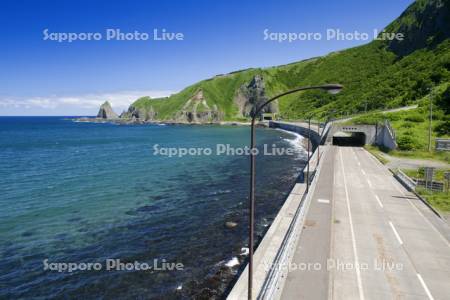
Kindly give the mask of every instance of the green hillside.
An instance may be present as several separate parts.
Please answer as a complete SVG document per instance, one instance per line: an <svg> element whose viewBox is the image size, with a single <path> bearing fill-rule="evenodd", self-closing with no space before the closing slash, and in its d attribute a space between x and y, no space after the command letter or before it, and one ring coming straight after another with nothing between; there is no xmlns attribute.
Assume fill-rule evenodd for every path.
<svg viewBox="0 0 450 300"><path fill-rule="evenodd" d="M332 113L334 118L363 111L398 107L417 102L429 93L435 87L450 81L450 1L430 0L418 0L413 4L396 20L387 26L385 30L405 33L405 41L374 41L366 45L332 53L326 56L281 66L262 69L249 69L219 76L199 82L167 98L161 99L140 98L131 106L142 111L154 110L156 120L175 120L179 111L186 110L185 103L201 90L208 107L217 107L221 114L221 120L234 120L248 117L240 114L236 99L241 87L249 84L256 75L260 75L264 81L264 91L266 98L299 86L329 83L339 83L345 86L344 91L337 95L329 95L320 91L295 94L282 98L278 104L280 117L287 119L303 118L307 113L312 113L319 118L325 118Z"/></svg>
<svg viewBox="0 0 450 300"><path fill-rule="evenodd" d="M374 112L361 115L348 121L347 124L370 124L383 123L385 119L389 120L397 135L397 139L398 149L394 150L382 149L391 155L415 158L419 158L434 159L449 162L450 157L448 151L434 151L435 147L435 138L450 138L450 81L439 85L433 88L430 94L417 101L418 107L410 110L386 113ZM430 101L432 104L432 124L431 131L432 135L431 146L432 151L428 151L429 143L429 129Z"/></svg>

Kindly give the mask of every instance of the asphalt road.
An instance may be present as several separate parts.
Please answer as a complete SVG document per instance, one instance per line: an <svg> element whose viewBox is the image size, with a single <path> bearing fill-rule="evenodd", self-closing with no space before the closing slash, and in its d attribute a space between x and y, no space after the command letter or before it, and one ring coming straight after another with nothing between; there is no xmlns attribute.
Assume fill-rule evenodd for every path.
<svg viewBox="0 0 450 300"><path fill-rule="evenodd" d="M450 299L450 227L435 215L418 199L395 180L389 170L362 148L332 146L325 158L320 177L305 222L304 228L291 263L282 294L281 299Z"/></svg>

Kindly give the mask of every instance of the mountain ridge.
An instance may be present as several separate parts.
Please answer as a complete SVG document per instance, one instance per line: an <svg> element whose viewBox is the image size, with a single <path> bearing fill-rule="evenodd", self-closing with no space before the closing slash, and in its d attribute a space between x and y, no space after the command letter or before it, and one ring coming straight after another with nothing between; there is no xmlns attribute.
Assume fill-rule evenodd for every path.
<svg viewBox="0 0 450 300"><path fill-rule="evenodd" d="M120 117L144 122L151 121L171 121L185 123L211 123L223 121L248 119L251 111L269 97L299 86L329 83L341 83L346 87L340 95L332 96L319 91L314 91L286 96L269 108L266 112L276 112L283 118L290 119L301 118L311 114L319 118L352 114L366 109L370 110L391 108L414 103L430 92L431 88L443 82L450 81L450 20L450 6L449 1L435 0L417 0L412 4L395 20L385 27L385 31L404 33L405 40L384 41L376 40L361 46L332 52L327 55L267 68L250 68L217 75L190 85L178 93L165 98L140 97ZM199 105L185 105L200 92L202 97Z"/></svg>

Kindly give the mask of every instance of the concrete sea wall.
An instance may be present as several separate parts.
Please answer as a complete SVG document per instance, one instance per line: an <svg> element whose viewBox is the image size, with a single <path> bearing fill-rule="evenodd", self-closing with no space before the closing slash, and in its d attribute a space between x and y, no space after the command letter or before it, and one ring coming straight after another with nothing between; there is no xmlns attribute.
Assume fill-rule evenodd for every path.
<svg viewBox="0 0 450 300"><path fill-rule="evenodd" d="M287 264L293 254L303 226L304 220L308 210L312 195L316 185L316 180L320 171L322 159L327 153L328 146L324 146L317 148L316 146L310 160L310 184L309 193L306 192L306 183L302 182L297 182L291 191L276 217L260 243L254 254L253 291L254 298L263 299L277 299L277 291L283 283L283 279L286 271L282 267ZM275 122L271 122L270 127L277 128L297 133L307 137L310 133L311 142L317 146L321 141L321 137L317 131L309 129L298 124L294 124ZM248 279L248 265L241 274L228 296L227 299L236 300L247 299ZM329 127L322 130L326 133Z"/></svg>

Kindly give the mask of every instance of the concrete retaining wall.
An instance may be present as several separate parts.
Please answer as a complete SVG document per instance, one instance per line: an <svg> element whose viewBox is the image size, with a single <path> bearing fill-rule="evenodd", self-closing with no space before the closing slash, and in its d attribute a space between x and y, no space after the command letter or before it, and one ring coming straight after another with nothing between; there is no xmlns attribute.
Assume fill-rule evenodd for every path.
<svg viewBox="0 0 450 300"><path fill-rule="evenodd" d="M253 292L254 298L263 299L272 299L277 287L282 279L284 270L277 268L277 266L283 266L290 257L295 249L295 245L301 233L303 227L303 223L309 207L310 199L316 185L316 180L318 176L314 176L310 186L310 192L306 194L306 183L296 183L258 247L254 254ZM227 298L231 300L236 300L247 299L248 279L248 265L238 279ZM324 146L317 151L314 151L310 161L310 172L318 174L322 159L317 160L326 153L328 147ZM308 135L308 128L303 128L297 125L282 123L275 123L279 125L270 127L292 131L304 135ZM315 143L319 143L320 137L316 131L310 131L311 139L315 139Z"/></svg>
<svg viewBox="0 0 450 300"><path fill-rule="evenodd" d="M338 123L332 125L330 130L327 135L326 140L328 144L332 144L333 137L336 133L340 132L349 133L353 133L360 132L365 134L366 138L365 143L370 145L374 144L381 145L389 149L395 149L397 146L395 138L395 134L391 128L388 123L375 125L343 125Z"/></svg>
<svg viewBox="0 0 450 300"><path fill-rule="evenodd" d="M365 144L373 144L376 142L377 132L377 127L374 125L349 125L333 124L333 125L329 132L327 136L327 143L332 143L332 139L335 134L339 132L351 133L356 132L361 132L365 134L366 138Z"/></svg>
<svg viewBox="0 0 450 300"><path fill-rule="evenodd" d="M269 127L273 128L277 128L297 133L305 137L308 137L308 132L310 135L311 143L312 143L314 147L318 144L320 140L320 136L318 132L317 131L317 125L311 125L311 130L309 130L307 126L301 126L298 124L286 122L282 122L272 121L269 123Z"/></svg>
<svg viewBox="0 0 450 300"><path fill-rule="evenodd" d="M388 128L389 127L383 126L382 126L380 131L381 131L377 139L377 140L376 144L381 145L391 150L397 148L397 146L395 138Z"/></svg>

